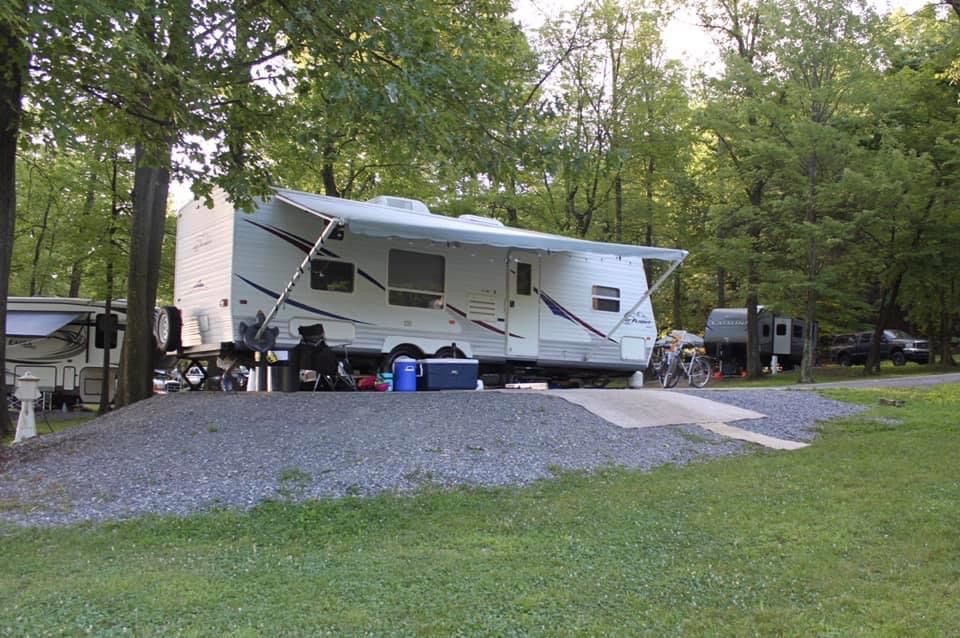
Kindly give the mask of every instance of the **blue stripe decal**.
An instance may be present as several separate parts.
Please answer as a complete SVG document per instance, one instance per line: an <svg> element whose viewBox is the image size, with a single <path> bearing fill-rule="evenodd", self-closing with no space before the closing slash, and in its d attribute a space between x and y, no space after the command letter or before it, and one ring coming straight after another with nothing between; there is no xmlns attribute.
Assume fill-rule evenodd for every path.
<svg viewBox="0 0 960 638"><path fill-rule="evenodd" d="M313 244L305 239L275 226L262 224L248 219L246 221L284 240L302 250L308 254ZM385 291L386 287L366 271L358 267L357 271L361 276L380 289ZM342 259L339 255L321 246L320 251L322 255L337 259Z"/></svg>
<svg viewBox="0 0 960 638"><path fill-rule="evenodd" d="M378 281L364 270L358 267L357 270L358 274L365 278L371 283L382 290L386 291L385 286Z"/></svg>
<svg viewBox="0 0 960 638"><path fill-rule="evenodd" d="M502 335L507 336L507 332L489 324L489 323L477 320L468 320L474 324ZM464 311L450 304L446 304L446 309L466 319L468 316ZM509 336L523 339L526 337L510 332Z"/></svg>
<svg viewBox="0 0 960 638"><path fill-rule="evenodd" d="M290 243L299 249L305 252L309 252L311 245L304 240L290 234L283 230L272 226L266 225L247 219L243 220Z"/></svg>
<svg viewBox="0 0 960 638"><path fill-rule="evenodd" d="M365 325L375 325L368 322L365 322L328 312L293 300L288 298L285 303L295 307L318 315ZM257 290L275 299L279 297L279 293L273 291L265 287L259 285L238 274L235 276Z"/></svg>
<svg viewBox="0 0 960 638"><path fill-rule="evenodd" d="M297 235L279 227L267 224L260 224L251 220L245 220L281 238L296 246L305 252L309 252L315 243L315 240L312 242L305 238ZM341 258L336 254L321 245L319 253L337 259Z"/></svg>
<svg viewBox="0 0 960 638"><path fill-rule="evenodd" d="M589 332L604 339L607 339L606 335L572 313L557 302L544 292L540 290L540 297L551 311L555 315L559 316L579 325ZM614 343L619 343L611 337L608 340Z"/></svg>

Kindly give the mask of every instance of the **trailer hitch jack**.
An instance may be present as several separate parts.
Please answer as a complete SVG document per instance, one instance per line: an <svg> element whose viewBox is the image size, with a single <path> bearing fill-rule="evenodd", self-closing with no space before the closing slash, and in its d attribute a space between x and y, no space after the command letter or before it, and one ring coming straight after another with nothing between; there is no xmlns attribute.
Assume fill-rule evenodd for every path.
<svg viewBox="0 0 960 638"><path fill-rule="evenodd" d="M274 348L279 332L279 328L275 327L270 327L264 328L266 318L262 310L258 310L256 317L256 323L249 325L244 322L239 323L239 330L242 341L247 347L256 352L263 353Z"/></svg>

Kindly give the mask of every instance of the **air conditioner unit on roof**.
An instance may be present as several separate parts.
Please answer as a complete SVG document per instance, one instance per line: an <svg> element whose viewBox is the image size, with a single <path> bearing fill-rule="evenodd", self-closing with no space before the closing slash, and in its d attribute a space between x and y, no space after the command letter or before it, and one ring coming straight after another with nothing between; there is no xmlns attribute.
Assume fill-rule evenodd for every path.
<svg viewBox="0 0 960 638"><path fill-rule="evenodd" d="M418 214L431 214L430 210L422 201L406 198L394 196L377 196L367 201L370 203L382 206L399 209Z"/></svg>

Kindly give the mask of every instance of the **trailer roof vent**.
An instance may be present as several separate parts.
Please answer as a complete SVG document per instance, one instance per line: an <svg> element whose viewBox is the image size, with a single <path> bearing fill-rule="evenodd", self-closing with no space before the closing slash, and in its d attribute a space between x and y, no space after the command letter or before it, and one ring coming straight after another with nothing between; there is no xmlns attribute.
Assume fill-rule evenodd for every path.
<svg viewBox="0 0 960 638"><path fill-rule="evenodd" d="M411 213L428 215L431 214L429 209L423 201L394 196L378 196L368 200L368 202L377 205L389 207L404 210Z"/></svg>
<svg viewBox="0 0 960 638"><path fill-rule="evenodd" d="M504 227L504 224L500 221L494 218L470 214L462 214L458 218L463 221L478 224L489 226Z"/></svg>

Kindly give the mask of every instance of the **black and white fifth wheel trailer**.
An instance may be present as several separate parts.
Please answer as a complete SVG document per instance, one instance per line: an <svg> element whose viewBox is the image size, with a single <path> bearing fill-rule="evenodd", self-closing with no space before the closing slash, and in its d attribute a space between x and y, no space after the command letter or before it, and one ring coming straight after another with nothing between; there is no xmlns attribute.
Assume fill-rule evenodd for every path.
<svg viewBox="0 0 960 638"><path fill-rule="evenodd" d="M12 393L17 378L29 371L40 380L39 389L51 398L55 405L100 402L104 360L108 348L110 355L110 401L113 397L126 322L126 302L112 301L110 317L106 316L105 302L76 298L40 297L9 297L7 302L5 375L8 389Z"/></svg>
<svg viewBox="0 0 960 638"><path fill-rule="evenodd" d="M385 366L398 356L423 357L459 356L478 359L482 370L538 370L550 375L587 377L623 375L646 368L657 335L650 295L684 259L687 251L588 241L508 227L494 219L471 215L452 217L432 213L422 202L392 196L360 202L276 188L273 196L262 199L249 214L234 207L223 192L214 192L212 208L197 200L178 211L174 305L161 312L157 336L164 347L187 359L250 363L254 352L293 350L301 340L300 330L321 324L329 345L348 344L351 362ZM670 262L656 284L648 287L643 264L645 258Z"/></svg>
<svg viewBox="0 0 960 638"><path fill-rule="evenodd" d="M723 373L733 374L746 368L747 320L747 308L718 308L711 311L708 317L704 334L704 343L707 353L721 362ZM758 306L758 326L759 348L762 365L769 366L775 354L783 368L789 369L801 363L803 350L804 320L774 313L762 306Z"/></svg>

